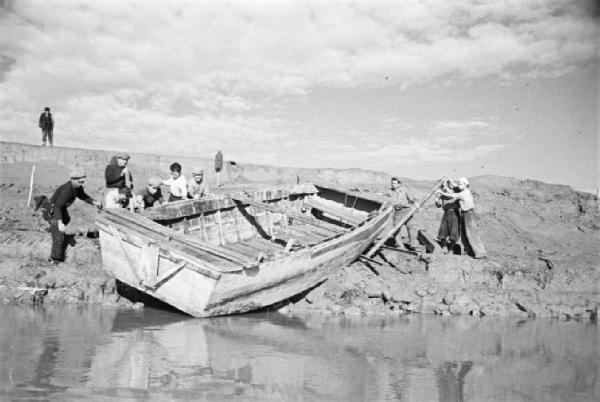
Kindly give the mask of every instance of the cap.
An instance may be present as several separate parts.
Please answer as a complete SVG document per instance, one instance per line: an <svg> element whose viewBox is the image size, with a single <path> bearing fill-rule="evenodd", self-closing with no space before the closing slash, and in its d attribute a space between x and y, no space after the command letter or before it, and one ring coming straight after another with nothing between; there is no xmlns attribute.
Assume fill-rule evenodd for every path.
<svg viewBox="0 0 600 402"><path fill-rule="evenodd" d="M402 179L401 181L400 178L396 176L392 176L394 177L391 177L390 181L397 181L398 183L402 183Z"/></svg>
<svg viewBox="0 0 600 402"><path fill-rule="evenodd" d="M77 180L81 179L86 178L86 175L84 169L80 167L77 167L73 169L70 174L70 178L73 180Z"/></svg>
<svg viewBox="0 0 600 402"><path fill-rule="evenodd" d="M467 178L463 177L462 177L458 179L458 183L462 183L466 185L467 187L469 184L469 182Z"/></svg>
<svg viewBox="0 0 600 402"><path fill-rule="evenodd" d="M127 153L121 152L116 154L115 157L121 159L130 159L130 155Z"/></svg>
<svg viewBox="0 0 600 402"><path fill-rule="evenodd" d="M204 168L202 167L197 167L193 169L192 174L195 175L203 175L204 173Z"/></svg>
<svg viewBox="0 0 600 402"><path fill-rule="evenodd" d="M153 176L148 179L148 185L155 187L160 185L162 182L162 181L159 177Z"/></svg>

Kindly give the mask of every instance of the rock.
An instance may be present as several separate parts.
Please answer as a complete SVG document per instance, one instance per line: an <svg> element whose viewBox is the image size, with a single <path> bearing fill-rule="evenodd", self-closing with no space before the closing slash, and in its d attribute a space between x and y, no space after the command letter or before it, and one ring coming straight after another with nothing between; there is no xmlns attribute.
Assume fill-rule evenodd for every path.
<svg viewBox="0 0 600 402"><path fill-rule="evenodd" d="M328 309L332 314L337 315L342 314L343 312L343 310L341 306L337 305L333 304L335 305L331 305Z"/></svg>
<svg viewBox="0 0 600 402"><path fill-rule="evenodd" d="M415 289L415 294L420 297L423 297L427 295L428 294L426 290L422 289L417 289L416 291Z"/></svg>
<svg viewBox="0 0 600 402"><path fill-rule="evenodd" d="M382 296L382 292L381 288L378 284L370 283L366 285L365 291L366 295L370 298L378 298Z"/></svg>
<svg viewBox="0 0 600 402"><path fill-rule="evenodd" d="M362 313L362 311L360 307L356 306L350 306L343 311L344 315L361 315Z"/></svg>

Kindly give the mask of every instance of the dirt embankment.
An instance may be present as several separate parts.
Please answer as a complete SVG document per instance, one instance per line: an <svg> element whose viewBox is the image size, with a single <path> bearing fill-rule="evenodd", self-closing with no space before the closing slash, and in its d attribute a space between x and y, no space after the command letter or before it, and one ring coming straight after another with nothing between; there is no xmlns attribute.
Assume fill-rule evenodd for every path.
<svg viewBox="0 0 600 402"><path fill-rule="evenodd" d="M282 307L282 311L316 311L335 314L401 314L409 312L426 312L446 314L594 317L600 304L600 214L596 195L576 191L567 186L496 176L484 176L471 179L479 220L480 234L488 252L487 260L474 260L466 256L434 254L427 263L411 255L387 251L375 258L378 263L356 263L340 271L333 279ZM113 280L102 271L98 240L85 234L93 231L94 208L77 201L71 209L73 221L69 229L74 242L68 251L68 261L58 266L49 266L45 261L50 249L50 237L39 214L26 207L31 165L36 164L35 194L50 195L55 187L66 180L70 168L75 164L86 166L88 173L87 191L93 196L102 196L104 168L113 152L63 148L46 148L10 143L0 143L0 297L3 303L24 302L105 303L131 306L131 302L118 294ZM294 183L298 178L327 181L375 192L386 189L390 177L384 173L360 170L298 169L227 163L220 181L226 185L222 190L267 184ZM130 164L136 185L141 186L148 175L168 173L168 165L177 159L185 167L205 165L209 184L214 185L216 180L210 159L133 154ZM435 237L442 211L429 203L414 217L414 225ZM406 180L405 184L418 198L424 196L436 183Z"/></svg>

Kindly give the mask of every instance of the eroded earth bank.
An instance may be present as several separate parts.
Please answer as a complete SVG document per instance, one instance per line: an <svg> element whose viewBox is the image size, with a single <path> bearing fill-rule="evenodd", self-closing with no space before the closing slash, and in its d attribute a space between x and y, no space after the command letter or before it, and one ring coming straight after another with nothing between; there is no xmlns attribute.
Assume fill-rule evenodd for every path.
<svg viewBox="0 0 600 402"><path fill-rule="evenodd" d="M277 308L286 313L311 311L328 314L406 314L410 313L463 314L478 316L508 315L595 319L600 305L600 214L596 195L576 191L568 186L496 176L480 176L471 180L479 222L480 233L489 257L479 261L463 255L426 254L425 258L389 250L375 257L375 262L356 262L334 274L323 284ZM46 263L50 247L50 235L40 213L26 207L32 166L36 165L33 195L51 195L54 188L65 181L74 163L85 166L88 173L87 193L100 198L103 188L103 172L112 152L56 147L52 149L11 143L0 143L0 302L9 303L96 303L142 308L117 291L115 280L103 272L98 241L93 222L96 212L94 208L78 201L69 209L73 220L66 231L72 235L66 263L56 266ZM262 187L294 184L298 179L329 181L341 186L373 192L385 192L390 178L384 173L360 170L298 169L226 163L219 192L250 187ZM210 159L133 154L130 163L136 186L142 186L145 178L155 174L166 175L168 165L177 159L185 168L205 164L209 183L216 187ZM442 212L430 202L412 219L418 228L435 238ZM435 183L404 179L404 185L418 198L425 196Z"/></svg>

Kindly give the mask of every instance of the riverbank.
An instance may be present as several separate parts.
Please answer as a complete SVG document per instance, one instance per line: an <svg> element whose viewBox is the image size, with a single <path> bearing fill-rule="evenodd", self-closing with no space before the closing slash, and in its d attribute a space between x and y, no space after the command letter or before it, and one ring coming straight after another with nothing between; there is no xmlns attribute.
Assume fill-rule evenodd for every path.
<svg viewBox="0 0 600 402"><path fill-rule="evenodd" d="M477 207L481 237L488 252L488 259L474 260L464 255L429 254L426 262L413 255L386 250L371 263L357 262L341 270L320 286L278 308L284 313L313 312L328 314L398 314L419 313L449 314L541 316L590 319L595 318L600 302L600 274L599 270L600 218L597 196L576 191L567 186L495 176L473 177L471 183ZM50 247L50 235L46 231L47 225L38 212L26 207L31 167L36 164L34 194L50 195L55 187L66 180L73 161L88 168L87 192L99 198L103 187L103 166L110 157L110 152L61 148L47 148L0 142L0 160L2 171L0 186L0 298L1 303L89 303L142 307L118 293L116 282L102 270L98 241L93 224L96 209L78 201L71 208L73 220L68 229L72 239L67 261L55 267L46 262ZM340 185L376 192L385 190L390 177L384 173L359 170L299 169L227 163L218 192L245 187L293 183L299 179L333 181ZM209 184L215 189L215 179L209 160L133 154L130 162L136 185L141 186L145 177L167 171L162 167L174 160L185 160L184 169L200 164L207 167ZM437 233L441 210L428 203L414 218L414 225L433 236ZM419 198L433 186L432 182L405 180L405 186Z"/></svg>

